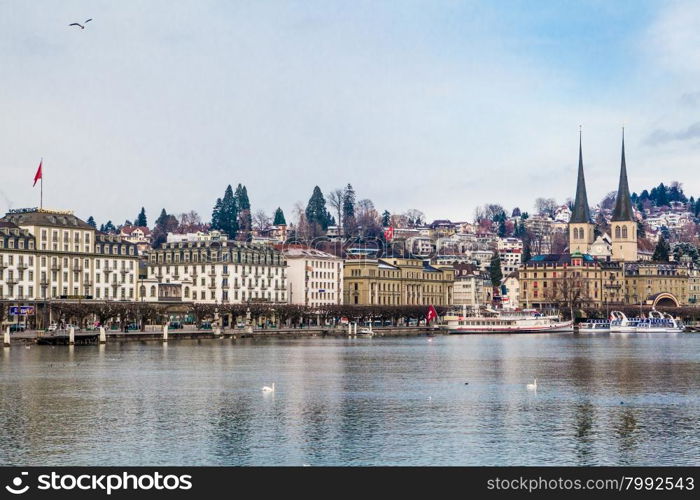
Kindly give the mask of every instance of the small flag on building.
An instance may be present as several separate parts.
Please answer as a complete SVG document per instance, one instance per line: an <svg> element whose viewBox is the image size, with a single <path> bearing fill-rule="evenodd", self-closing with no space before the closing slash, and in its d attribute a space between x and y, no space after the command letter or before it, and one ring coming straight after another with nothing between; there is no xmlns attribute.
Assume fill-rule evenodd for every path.
<svg viewBox="0 0 700 500"><path fill-rule="evenodd" d="M42 170L43 158L40 162L40 165L39 165L34 178L34 182L33 187L35 187L35 186L38 181L38 180L42 179Z"/></svg>
<svg viewBox="0 0 700 500"><path fill-rule="evenodd" d="M392 227L388 227L384 232L385 240L389 241L393 239L394 233L394 228Z"/></svg>
<svg viewBox="0 0 700 500"><path fill-rule="evenodd" d="M430 305L428 310L426 314L426 322L429 323L433 320L437 319L438 317L437 312L433 305Z"/></svg>

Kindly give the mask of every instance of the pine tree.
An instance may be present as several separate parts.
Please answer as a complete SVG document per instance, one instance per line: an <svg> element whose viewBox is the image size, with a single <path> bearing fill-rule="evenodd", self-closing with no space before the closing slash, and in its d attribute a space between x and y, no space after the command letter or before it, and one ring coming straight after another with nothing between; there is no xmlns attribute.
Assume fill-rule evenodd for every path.
<svg viewBox="0 0 700 500"><path fill-rule="evenodd" d="M523 252L522 262L525 263L531 260L532 257L531 252L530 245L525 243L524 247Z"/></svg>
<svg viewBox="0 0 700 500"><path fill-rule="evenodd" d="M506 224L504 219L501 219L498 223L498 233L499 237L505 237L507 234L507 229Z"/></svg>
<svg viewBox="0 0 700 500"><path fill-rule="evenodd" d="M96 228L96 223L93 217L94 216L89 216L86 222L91 226L94 228Z"/></svg>
<svg viewBox="0 0 700 500"><path fill-rule="evenodd" d="M323 231L327 230L330 220L330 216L326 208L326 201L319 187L315 186L311 197L308 202L305 214L308 222L318 224Z"/></svg>
<svg viewBox="0 0 700 500"><path fill-rule="evenodd" d="M354 190L350 184L348 184L345 189L343 197L343 218L346 219L350 218L354 218L355 212L355 194Z"/></svg>
<svg viewBox="0 0 700 500"><path fill-rule="evenodd" d="M277 226L278 225L286 225L286 222L284 214L280 206L276 211L275 210L273 225Z"/></svg>
<svg viewBox="0 0 700 500"><path fill-rule="evenodd" d="M491 259L489 270L490 275L492 284L494 287L499 286L503 278L501 266L500 257L497 251L495 251Z"/></svg>
<svg viewBox="0 0 700 500"><path fill-rule="evenodd" d="M389 211L385 210L382 215L382 226L385 227L389 227L391 224L391 215Z"/></svg>
<svg viewBox="0 0 700 500"><path fill-rule="evenodd" d="M252 227L252 217L249 200L246 187L239 183L236 190L235 195L238 210L239 222L239 229L243 231L250 231Z"/></svg>
<svg viewBox="0 0 700 500"><path fill-rule="evenodd" d="M214 208L213 207L211 222L210 226L212 230L221 231L221 225L222 209L223 205L222 198L217 198Z"/></svg>
<svg viewBox="0 0 700 500"><path fill-rule="evenodd" d="M660 236L652 258L653 261L664 262L668 262L670 253L670 246L666 239L662 236Z"/></svg>
<svg viewBox="0 0 700 500"><path fill-rule="evenodd" d="M140 227L147 227L147 219L145 209L143 206L139 214L135 220L134 225Z"/></svg>
<svg viewBox="0 0 700 500"><path fill-rule="evenodd" d="M223 198L220 214L220 223L219 221L220 230L226 233L231 239L235 239L239 229L238 216L238 204L233 192L231 185L228 185Z"/></svg>

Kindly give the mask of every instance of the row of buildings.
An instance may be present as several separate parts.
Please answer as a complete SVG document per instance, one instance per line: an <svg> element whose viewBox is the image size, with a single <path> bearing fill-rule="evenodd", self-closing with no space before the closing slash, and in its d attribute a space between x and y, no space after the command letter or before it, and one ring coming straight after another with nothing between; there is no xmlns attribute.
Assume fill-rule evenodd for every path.
<svg viewBox="0 0 700 500"><path fill-rule="evenodd" d="M218 232L172 235L158 249L150 248L148 228L132 228L123 235L103 234L70 212L32 208L11 210L0 221L0 300L14 305L41 304L51 301L105 301L184 302L217 304L258 302L299 304L314 307L335 304L374 305L462 305L477 307L495 303L510 308L544 308L566 304L597 307L616 304L695 305L700 295L700 275L691 261L652 263L648 249L640 248L639 221L630 197L623 139L619 184L614 209L610 215L610 234L597 235L587 198L581 143L579 147L578 176L574 206L554 222L565 225L568 244L562 253L540 252L524 263L523 241L514 237L499 237L493 233L471 232L448 221L436 221L425 230L403 235L418 252L418 258L396 257L375 258L371 252L360 251L343 258L301 245L284 245L277 242L237 242ZM497 253L504 278L499 286L493 287L488 269ZM528 224L545 224L534 216ZM437 245L442 251L431 255Z"/></svg>

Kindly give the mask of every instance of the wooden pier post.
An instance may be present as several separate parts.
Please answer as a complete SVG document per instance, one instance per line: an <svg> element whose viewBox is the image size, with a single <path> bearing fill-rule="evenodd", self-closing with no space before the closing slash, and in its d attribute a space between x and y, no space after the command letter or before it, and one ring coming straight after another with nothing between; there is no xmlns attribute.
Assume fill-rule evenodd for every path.
<svg viewBox="0 0 700 500"><path fill-rule="evenodd" d="M69 329L69 340L68 344L71 345L75 345L75 330L73 326L72 325Z"/></svg>
<svg viewBox="0 0 700 500"><path fill-rule="evenodd" d="M214 331L215 335L220 339L223 339L224 337L223 333L222 335L222 331L221 327L217 326L216 326Z"/></svg>
<svg viewBox="0 0 700 500"><path fill-rule="evenodd" d="M169 342L168 341L168 324L166 323L163 328L163 337L162 341L165 343Z"/></svg>
<svg viewBox="0 0 700 500"><path fill-rule="evenodd" d="M10 347L10 327L8 326L5 331L4 334L3 347Z"/></svg>
<svg viewBox="0 0 700 500"><path fill-rule="evenodd" d="M99 330L99 343L101 344L105 344L106 342L106 332L104 327L100 325Z"/></svg>

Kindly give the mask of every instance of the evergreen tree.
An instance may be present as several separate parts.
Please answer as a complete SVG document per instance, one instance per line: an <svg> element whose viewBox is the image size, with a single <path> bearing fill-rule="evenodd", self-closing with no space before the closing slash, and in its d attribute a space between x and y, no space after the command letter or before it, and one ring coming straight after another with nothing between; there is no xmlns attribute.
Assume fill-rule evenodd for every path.
<svg viewBox="0 0 700 500"><path fill-rule="evenodd" d="M309 224L317 223L324 232L326 230L330 222L330 215L326 208L326 201L319 187L315 186L311 197L308 202L305 214L306 214L306 218Z"/></svg>
<svg viewBox="0 0 700 500"><path fill-rule="evenodd" d="M213 209L210 227L213 230L221 231L221 223L222 209L223 205L222 198L217 198L215 205Z"/></svg>
<svg viewBox="0 0 700 500"><path fill-rule="evenodd" d="M389 211L385 210L382 214L382 226L385 227L389 227L391 224L391 215Z"/></svg>
<svg viewBox="0 0 700 500"><path fill-rule="evenodd" d="M235 193L235 197L237 204L239 220L239 229L245 231L250 231L252 227L252 218L251 209L246 187L239 183Z"/></svg>
<svg viewBox="0 0 700 500"><path fill-rule="evenodd" d="M233 192L231 185L228 185L223 198L220 213L220 218L219 222L220 230L226 233L231 239L235 239L239 229L238 216L238 204Z"/></svg>
<svg viewBox="0 0 700 500"><path fill-rule="evenodd" d="M86 222L91 226L94 228L96 228L96 223L93 217L94 216L89 216Z"/></svg>
<svg viewBox="0 0 700 500"><path fill-rule="evenodd" d="M111 234L117 233L117 229L110 219L103 227L102 225L101 231L107 233L113 233Z"/></svg>
<svg viewBox="0 0 700 500"><path fill-rule="evenodd" d="M670 246L666 239L661 235L655 249L652 259L653 261L664 262L668 262L670 253Z"/></svg>
<svg viewBox="0 0 700 500"><path fill-rule="evenodd" d="M350 184L348 184L345 189L343 196L343 218L346 219L350 218L354 218L355 214L355 194L354 190Z"/></svg>
<svg viewBox="0 0 700 500"><path fill-rule="evenodd" d="M644 223L642 221L638 221L637 224L637 230L638 238L646 238L646 235Z"/></svg>
<svg viewBox="0 0 700 500"><path fill-rule="evenodd" d="M507 229L505 221L505 219L501 219L498 223L498 233L499 237L505 237L507 234Z"/></svg>
<svg viewBox="0 0 700 500"><path fill-rule="evenodd" d="M489 270L490 275L492 284L494 287L499 286L503 278L501 266L500 257L497 251L495 251L491 259Z"/></svg>
<svg viewBox="0 0 700 500"><path fill-rule="evenodd" d="M531 260L532 257L531 252L530 245L525 243L523 253L522 262L525 263Z"/></svg>
<svg viewBox="0 0 700 500"><path fill-rule="evenodd" d="M143 206L139 214L135 220L134 225L140 227L147 227L147 219L145 209Z"/></svg>
<svg viewBox="0 0 700 500"><path fill-rule="evenodd" d="M276 211L275 210L273 225L277 226L278 225L286 225L286 222L284 214L280 206Z"/></svg>

